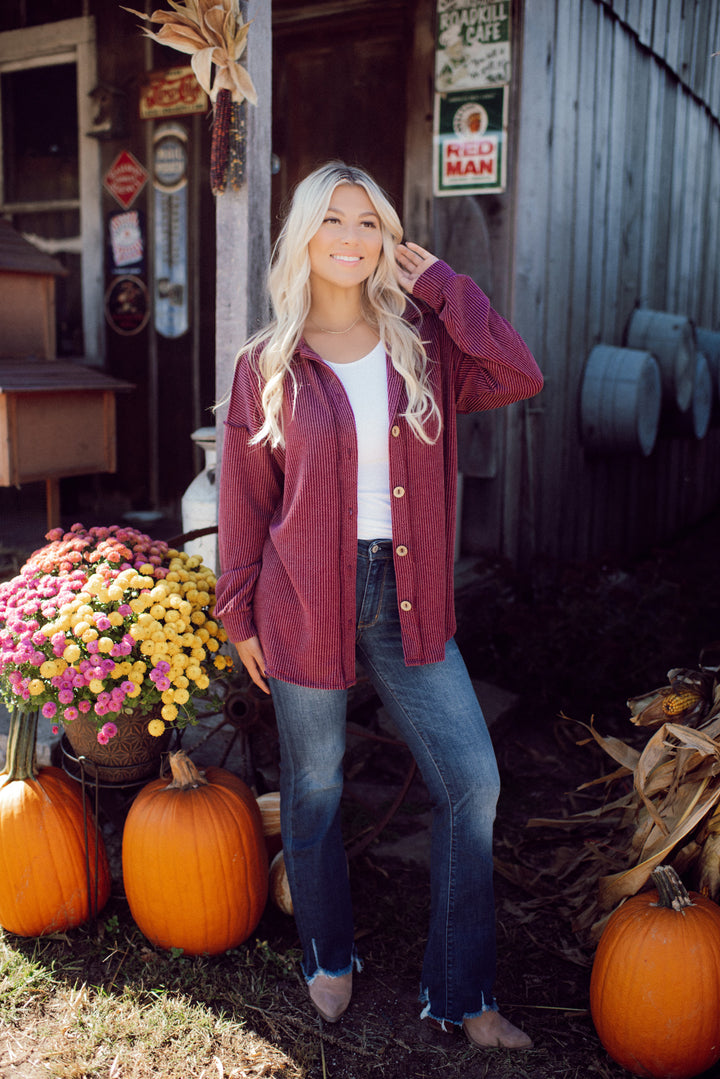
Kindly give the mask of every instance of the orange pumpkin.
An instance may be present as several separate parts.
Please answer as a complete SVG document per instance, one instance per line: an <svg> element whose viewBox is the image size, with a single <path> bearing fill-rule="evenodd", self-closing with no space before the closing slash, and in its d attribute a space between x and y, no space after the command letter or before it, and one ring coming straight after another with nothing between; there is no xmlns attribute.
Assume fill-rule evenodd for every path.
<svg viewBox="0 0 720 1079"><path fill-rule="evenodd" d="M180 948L189 954L216 954L240 944L255 930L267 902L268 864L260 813L251 790L236 776L223 768L209 767L201 774L183 750L169 756L173 780L154 779L139 792L128 813L123 831L122 862L126 896L135 922L152 943L164 948Z"/></svg>
<svg viewBox="0 0 720 1079"><path fill-rule="evenodd" d="M720 1058L720 907L704 896L686 891L672 867L660 867L651 875L658 890L633 896L613 913L601 937L594 960L590 986L591 1013L600 1041L615 1061L636 1075L653 1079L688 1079L705 1071Z"/></svg>
<svg viewBox="0 0 720 1079"><path fill-rule="evenodd" d="M14 711L11 717L5 768L0 775L0 924L9 932L22 936L38 936L74 928L96 914L107 903L112 882L102 835L97 832L97 873L96 868L96 834L92 814L84 802L78 784L57 767L37 768L35 762L37 714Z"/></svg>

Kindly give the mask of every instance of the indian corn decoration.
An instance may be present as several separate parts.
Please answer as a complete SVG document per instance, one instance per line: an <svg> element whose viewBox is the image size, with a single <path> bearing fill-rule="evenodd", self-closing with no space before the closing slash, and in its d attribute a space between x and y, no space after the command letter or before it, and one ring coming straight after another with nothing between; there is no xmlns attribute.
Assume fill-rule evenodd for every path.
<svg viewBox="0 0 720 1079"><path fill-rule="evenodd" d="M155 41L191 55L191 67L200 85L212 101L214 109L211 148L211 187L214 194L221 194L229 187L236 190L243 184L245 170L245 101L257 104L257 96L251 77L239 61L245 51L250 23L242 23L239 0L188 0L184 3L168 0L173 11L156 10L149 16L130 8L124 8L146 22L162 24L158 32L145 28L144 33Z"/></svg>

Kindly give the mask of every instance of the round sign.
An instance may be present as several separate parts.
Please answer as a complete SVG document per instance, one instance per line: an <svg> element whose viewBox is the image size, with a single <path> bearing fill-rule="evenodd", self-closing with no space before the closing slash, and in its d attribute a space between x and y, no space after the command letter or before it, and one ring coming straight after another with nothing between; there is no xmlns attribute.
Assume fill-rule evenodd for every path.
<svg viewBox="0 0 720 1079"><path fill-rule="evenodd" d="M187 181L187 150L185 133L174 127L166 130L161 129L155 137L153 169L155 185L162 191L171 192L179 189Z"/></svg>
<svg viewBox="0 0 720 1079"><path fill-rule="evenodd" d="M110 283L105 296L105 313L107 321L117 333L127 336L139 333L147 324L149 317L149 296L147 286L143 280L133 274L116 278Z"/></svg>

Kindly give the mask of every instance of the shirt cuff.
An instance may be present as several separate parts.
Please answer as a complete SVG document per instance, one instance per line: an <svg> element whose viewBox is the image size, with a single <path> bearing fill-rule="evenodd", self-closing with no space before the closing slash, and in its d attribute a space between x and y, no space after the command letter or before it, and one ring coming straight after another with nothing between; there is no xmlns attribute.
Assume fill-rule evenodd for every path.
<svg viewBox="0 0 720 1079"><path fill-rule="evenodd" d="M444 302L444 295L445 289L452 279L457 276L451 267L443 261L439 259L429 266L420 276L415 283L412 296L426 303L437 313L442 309Z"/></svg>

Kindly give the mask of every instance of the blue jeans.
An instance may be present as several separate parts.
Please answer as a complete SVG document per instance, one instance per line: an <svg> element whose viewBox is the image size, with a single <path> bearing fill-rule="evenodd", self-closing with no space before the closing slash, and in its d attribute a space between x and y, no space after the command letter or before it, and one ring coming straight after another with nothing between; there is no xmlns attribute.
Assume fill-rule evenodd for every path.
<svg viewBox="0 0 720 1079"><path fill-rule="evenodd" d="M379 695L418 764L432 801L431 892L430 924L421 981L422 1015L457 1024L496 1005L493 996L496 962L492 835L500 778L491 740L467 671L454 639L447 644L444 662L406 668L402 651L391 541L359 542L357 581L357 653ZM356 962L350 889L340 821L347 692L302 687L270 678L280 740L281 772L281 823L286 865L303 955L304 975L309 982L319 973L335 976L350 972Z"/></svg>

